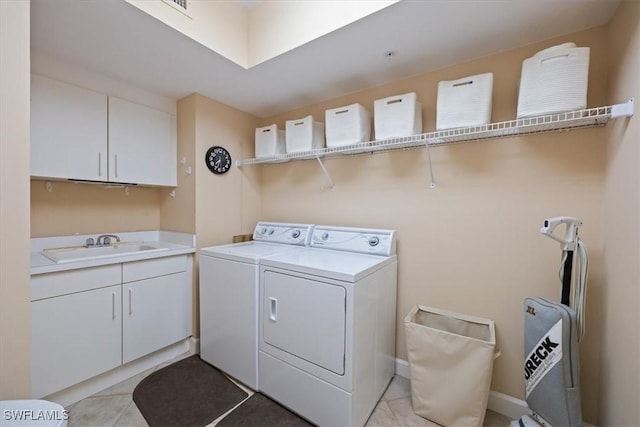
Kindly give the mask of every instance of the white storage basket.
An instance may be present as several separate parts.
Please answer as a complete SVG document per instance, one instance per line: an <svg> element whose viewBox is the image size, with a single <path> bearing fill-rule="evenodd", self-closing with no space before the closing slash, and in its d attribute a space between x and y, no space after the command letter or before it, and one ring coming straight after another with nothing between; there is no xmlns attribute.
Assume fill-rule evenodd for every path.
<svg viewBox="0 0 640 427"><path fill-rule="evenodd" d="M586 47L577 48L574 43L566 43L546 49L523 61L517 111L518 118L577 110L586 108L587 104L588 70L590 49Z"/></svg>
<svg viewBox="0 0 640 427"><path fill-rule="evenodd" d="M493 73L484 73L450 81L442 81L438 83L436 128L440 130L461 127L479 126L489 123L491 119L492 101Z"/></svg>
<svg viewBox="0 0 640 427"><path fill-rule="evenodd" d="M376 140L404 137L422 133L422 110L421 105L417 100L416 94L412 92L406 94L394 96L374 101L374 120L375 136Z"/></svg>
<svg viewBox="0 0 640 427"><path fill-rule="evenodd" d="M326 147L334 147L354 144L369 141L371 134L371 120L369 112L361 105L357 103L343 107L325 110Z"/></svg>
<svg viewBox="0 0 640 427"><path fill-rule="evenodd" d="M323 148L324 144L324 123L313 121L313 117L310 115L303 118L295 120L286 120L286 127L285 143L287 153L292 153L306 151Z"/></svg>
<svg viewBox="0 0 640 427"><path fill-rule="evenodd" d="M261 158L268 157L286 153L285 140L285 130L279 130L276 124L272 124L272 125L255 129L255 158Z"/></svg>

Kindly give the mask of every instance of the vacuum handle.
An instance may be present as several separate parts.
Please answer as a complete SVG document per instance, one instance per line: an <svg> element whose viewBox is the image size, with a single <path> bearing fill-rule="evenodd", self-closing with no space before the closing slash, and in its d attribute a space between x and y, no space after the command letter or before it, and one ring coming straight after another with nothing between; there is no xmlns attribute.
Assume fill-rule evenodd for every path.
<svg viewBox="0 0 640 427"><path fill-rule="evenodd" d="M563 270L561 303L567 306L570 306L571 282L572 282L573 259L574 251L566 251L566 259L564 263Z"/></svg>

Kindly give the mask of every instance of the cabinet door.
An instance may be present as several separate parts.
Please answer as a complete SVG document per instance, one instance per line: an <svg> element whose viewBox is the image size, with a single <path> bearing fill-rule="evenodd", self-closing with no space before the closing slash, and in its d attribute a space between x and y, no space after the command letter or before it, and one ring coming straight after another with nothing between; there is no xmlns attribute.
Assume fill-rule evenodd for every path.
<svg viewBox="0 0 640 427"><path fill-rule="evenodd" d="M175 186L177 174L175 127L174 119L170 114L114 97L109 97L109 181L152 185Z"/></svg>
<svg viewBox="0 0 640 427"><path fill-rule="evenodd" d="M32 74L31 87L31 175L37 177L107 181L107 96L75 86Z"/></svg>
<svg viewBox="0 0 640 427"><path fill-rule="evenodd" d="M186 338L188 334L188 319L187 298L187 272L181 272L123 284L123 363L127 363L140 357Z"/></svg>
<svg viewBox="0 0 640 427"><path fill-rule="evenodd" d="M32 302L32 395L36 398L43 397L117 367L121 365L121 286L117 285Z"/></svg>

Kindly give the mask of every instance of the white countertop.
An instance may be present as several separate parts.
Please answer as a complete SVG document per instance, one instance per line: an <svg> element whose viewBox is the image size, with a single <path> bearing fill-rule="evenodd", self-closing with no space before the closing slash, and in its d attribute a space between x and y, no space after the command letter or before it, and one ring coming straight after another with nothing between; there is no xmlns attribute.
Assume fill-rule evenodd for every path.
<svg viewBox="0 0 640 427"><path fill-rule="evenodd" d="M98 234L48 237L31 239L31 275L35 275L119 263L178 255L195 253L195 238L193 234L162 231L142 231L144 232L107 233L116 235L120 237L121 242L139 242L150 243L162 250L158 251L153 250L127 253L120 256L98 257L90 259L85 259L71 262L57 263L42 254L43 249L85 245L87 238L96 238Z"/></svg>

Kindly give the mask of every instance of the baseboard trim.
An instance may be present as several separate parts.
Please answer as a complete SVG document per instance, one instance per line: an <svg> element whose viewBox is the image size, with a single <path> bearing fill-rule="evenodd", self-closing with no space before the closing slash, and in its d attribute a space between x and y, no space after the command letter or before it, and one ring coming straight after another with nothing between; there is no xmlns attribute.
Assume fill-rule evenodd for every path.
<svg viewBox="0 0 640 427"><path fill-rule="evenodd" d="M523 416L531 413L526 401L495 391L490 391L487 408L493 411L513 419L518 419Z"/></svg>
<svg viewBox="0 0 640 427"><path fill-rule="evenodd" d="M396 357L395 362L395 374L408 379L410 378L410 374L409 365L408 361L403 360Z"/></svg>
<svg viewBox="0 0 640 427"><path fill-rule="evenodd" d="M198 338L191 337L189 340L189 351L192 355L195 354L200 354L200 339Z"/></svg>

